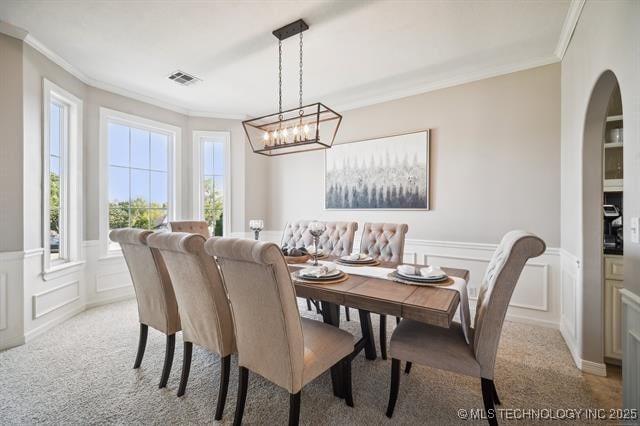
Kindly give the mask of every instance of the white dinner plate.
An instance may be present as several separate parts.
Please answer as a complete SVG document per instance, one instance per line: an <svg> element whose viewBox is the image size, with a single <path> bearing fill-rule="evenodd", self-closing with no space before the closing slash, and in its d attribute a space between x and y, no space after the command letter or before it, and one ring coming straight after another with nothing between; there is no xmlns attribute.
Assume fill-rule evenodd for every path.
<svg viewBox="0 0 640 426"><path fill-rule="evenodd" d="M422 275L406 274L399 271L396 271L399 276L407 278L412 280L423 281L441 281L447 277L446 273L438 276L423 277Z"/></svg>
<svg viewBox="0 0 640 426"><path fill-rule="evenodd" d="M299 276L303 278L310 278L314 279L323 278L331 278L336 277L341 274L342 271L341 271L337 269L326 274L320 277L318 277L309 273L314 270L309 268L308 269L304 269L299 272Z"/></svg>

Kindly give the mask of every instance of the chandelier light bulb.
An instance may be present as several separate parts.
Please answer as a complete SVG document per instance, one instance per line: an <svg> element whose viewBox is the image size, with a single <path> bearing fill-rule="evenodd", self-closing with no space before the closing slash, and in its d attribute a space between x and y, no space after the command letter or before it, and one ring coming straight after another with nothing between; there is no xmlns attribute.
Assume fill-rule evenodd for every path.
<svg viewBox="0 0 640 426"><path fill-rule="evenodd" d="M265 132L263 136L263 140L266 141L270 140L269 139L269 133L267 132Z"/></svg>
<svg viewBox="0 0 640 426"><path fill-rule="evenodd" d="M299 130L297 126L295 126L292 131L293 133L293 135L298 135L299 131Z"/></svg>
<svg viewBox="0 0 640 426"><path fill-rule="evenodd" d="M288 137L288 129L286 128L285 127L282 131L282 135L284 138Z"/></svg>
<svg viewBox="0 0 640 426"><path fill-rule="evenodd" d="M309 127L306 123L303 128L303 130L306 136L307 135L309 134Z"/></svg>

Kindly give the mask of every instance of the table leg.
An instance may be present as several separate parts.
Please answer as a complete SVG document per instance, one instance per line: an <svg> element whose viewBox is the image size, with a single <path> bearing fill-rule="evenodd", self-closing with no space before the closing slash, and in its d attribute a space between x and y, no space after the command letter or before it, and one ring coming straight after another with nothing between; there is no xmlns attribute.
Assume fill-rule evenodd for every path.
<svg viewBox="0 0 640 426"><path fill-rule="evenodd" d="M333 303L322 301L321 304L321 309L324 323L339 327L340 318L339 311L340 306ZM340 398L345 398L344 392L343 371L342 364L338 362L335 366L331 367L331 372L332 386L334 395Z"/></svg>
<svg viewBox="0 0 640 426"><path fill-rule="evenodd" d="M365 340L365 355L366 359L371 360L375 360L377 356L376 354L375 343L373 334L373 330L371 322L370 312L365 310L359 309L359 315L361 327L362 335Z"/></svg>

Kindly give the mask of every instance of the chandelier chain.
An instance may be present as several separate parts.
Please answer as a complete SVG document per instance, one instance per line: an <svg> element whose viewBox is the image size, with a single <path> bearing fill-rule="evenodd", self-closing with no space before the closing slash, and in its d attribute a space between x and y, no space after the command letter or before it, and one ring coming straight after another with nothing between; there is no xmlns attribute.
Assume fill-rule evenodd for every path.
<svg viewBox="0 0 640 426"><path fill-rule="evenodd" d="M279 56L279 82L278 80L279 88L279 105L280 119L282 119L282 65L282 42L280 39L278 44Z"/></svg>
<svg viewBox="0 0 640 426"><path fill-rule="evenodd" d="M303 32L300 32L300 40L299 45L300 49L299 56L299 106L302 110L303 102Z"/></svg>

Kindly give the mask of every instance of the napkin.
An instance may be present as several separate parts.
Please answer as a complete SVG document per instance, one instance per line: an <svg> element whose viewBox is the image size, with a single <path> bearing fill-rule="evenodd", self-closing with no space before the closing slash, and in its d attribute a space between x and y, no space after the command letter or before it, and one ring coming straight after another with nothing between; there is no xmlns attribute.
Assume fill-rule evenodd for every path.
<svg viewBox="0 0 640 426"><path fill-rule="evenodd" d="M397 271L403 274L408 275L417 275L417 271L415 266L411 265L407 265L403 264L404 265L400 265L397 267Z"/></svg>
<svg viewBox="0 0 640 426"><path fill-rule="evenodd" d="M321 248L318 248L316 253L316 248L313 246L308 246L310 247L306 247L306 249L308 253L314 255L312 254L322 254L323 252Z"/></svg>
<svg viewBox="0 0 640 426"><path fill-rule="evenodd" d="M337 269L335 264L329 262L322 265L324 266L303 269L300 273L300 275L312 276L318 278L323 277L333 272Z"/></svg>
<svg viewBox="0 0 640 426"><path fill-rule="evenodd" d="M429 278L437 278L441 277L445 275L444 271L443 270L436 266L428 266L430 267L421 268L420 270L420 274L422 277Z"/></svg>
<svg viewBox="0 0 640 426"><path fill-rule="evenodd" d="M363 260L368 258L368 256L364 254L359 253L355 253L348 256L342 257L347 260L354 261Z"/></svg>

